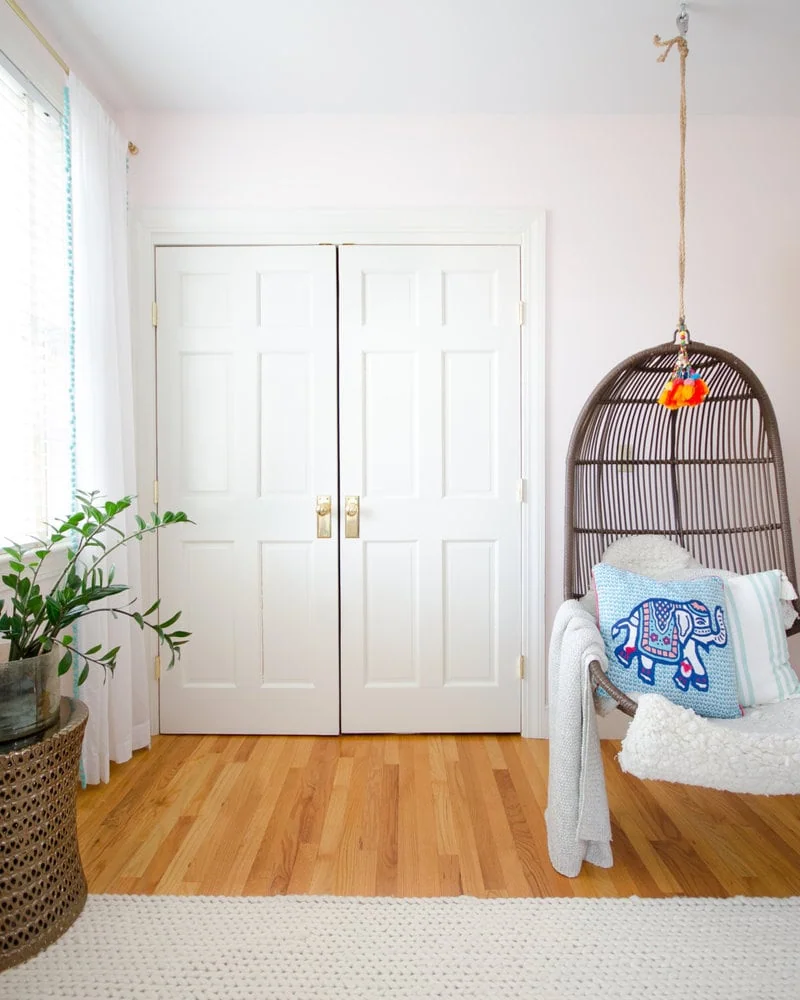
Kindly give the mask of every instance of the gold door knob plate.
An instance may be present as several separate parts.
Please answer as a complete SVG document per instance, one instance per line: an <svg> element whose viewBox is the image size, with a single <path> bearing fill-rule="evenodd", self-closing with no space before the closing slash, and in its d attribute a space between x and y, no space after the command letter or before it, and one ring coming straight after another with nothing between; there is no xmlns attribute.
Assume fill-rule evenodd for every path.
<svg viewBox="0 0 800 1000"><path fill-rule="evenodd" d="M344 508L345 514L345 538L359 538L360 534L360 498L357 496L346 496Z"/></svg>
<svg viewBox="0 0 800 1000"><path fill-rule="evenodd" d="M332 507L330 495L318 495L316 499L315 511L317 519L317 537L321 539L327 539L331 538L331 513Z"/></svg>

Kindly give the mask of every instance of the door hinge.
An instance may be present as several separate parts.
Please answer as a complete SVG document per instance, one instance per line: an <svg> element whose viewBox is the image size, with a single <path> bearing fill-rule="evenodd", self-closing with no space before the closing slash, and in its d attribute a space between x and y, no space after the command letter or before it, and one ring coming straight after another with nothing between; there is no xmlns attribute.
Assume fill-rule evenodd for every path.
<svg viewBox="0 0 800 1000"><path fill-rule="evenodd" d="M151 305L151 323L154 328L156 328L158 324L158 305L156 301L153 301Z"/></svg>
<svg viewBox="0 0 800 1000"><path fill-rule="evenodd" d="M516 493L517 502L524 503L526 498L526 481L524 478L520 478L517 482Z"/></svg>
<svg viewBox="0 0 800 1000"><path fill-rule="evenodd" d="M156 680L160 680L161 674L161 659L160 655L156 655L154 662L154 675Z"/></svg>
<svg viewBox="0 0 800 1000"><path fill-rule="evenodd" d="M520 655L518 660L518 664L519 678L524 680L525 674L525 655Z"/></svg>
<svg viewBox="0 0 800 1000"><path fill-rule="evenodd" d="M156 478L153 483L153 503L157 506L159 503L159 482Z"/></svg>
<svg viewBox="0 0 800 1000"><path fill-rule="evenodd" d="M520 326L524 325L525 315L525 302L521 300L518 304L518 320Z"/></svg>

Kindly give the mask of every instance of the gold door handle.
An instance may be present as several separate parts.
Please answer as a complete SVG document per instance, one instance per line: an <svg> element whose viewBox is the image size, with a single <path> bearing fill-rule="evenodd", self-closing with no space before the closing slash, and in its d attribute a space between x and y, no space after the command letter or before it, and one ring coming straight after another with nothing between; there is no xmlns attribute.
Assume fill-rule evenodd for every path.
<svg viewBox="0 0 800 1000"><path fill-rule="evenodd" d="M331 538L331 495L318 495L316 499L316 504L315 509L317 517L317 538Z"/></svg>
<svg viewBox="0 0 800 1000"><path fill-rule="evenodd" d="M360 498L357 496L346 496L344 509L345 513L345 538L359 538L360 534Z"/></svg>

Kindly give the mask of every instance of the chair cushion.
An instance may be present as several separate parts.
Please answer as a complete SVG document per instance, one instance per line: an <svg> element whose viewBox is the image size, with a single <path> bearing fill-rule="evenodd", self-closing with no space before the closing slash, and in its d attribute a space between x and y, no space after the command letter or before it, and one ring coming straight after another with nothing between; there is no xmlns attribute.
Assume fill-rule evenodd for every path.
<svg viewBox="0 0 800 1000"><path fill-rule="evenodd" d="M784 627L784 610L782 601L795 595L794 589L781 571L777 569L748 575L729 578L724 583L731 642L736 666L740 703L745 706L774 703L800 693L800 682L790 664L789 653Z"/></svg>
<svg viewBox="0 0 800 1000"><path fill-rule="evenodd" d="M664 536L648 534L644 535L624 536L616 540L607 547L602 557L602 562L615 567L655 578L669 578L672 573L694 567L700 567L701 563L679 544Z"/></svg>
<svg viewBox="0 0 800 1000"><path fill-rule="evenodd" d="M658 693L700 715L718 718L734 718L740 715L734 658L728 634L723 581L716 576L677 581L657 581L600 562L593 571L598 608L598 621L609 663L608 676L616 686L627 692Z"/></svg>
<svg viewBox="0 0 800 1000"><path fill-rule="evenodd" d="M623 769L641 778L697 785L740 793L780 795L800 794L800 698L790 698L782 702L745 710L743 717L734 720L702 719L656 695L642 697L623 743L618 759Z"/></svg>

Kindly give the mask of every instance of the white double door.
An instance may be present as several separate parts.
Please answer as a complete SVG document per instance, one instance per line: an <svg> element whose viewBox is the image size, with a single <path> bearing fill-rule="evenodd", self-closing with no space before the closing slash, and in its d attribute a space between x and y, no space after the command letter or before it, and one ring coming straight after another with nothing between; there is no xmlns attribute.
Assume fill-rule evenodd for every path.
<svg viewBox="0 0 800 1000"><path fill-rule="evenodd" d="M162 732L276 733L520 731L521 560L519 247L505 246L264 246L260 247L167 247L156 250L159 510L185 509L195 524L166 529L159 539L159 592L165 616L179 608L193 636L175 668L160 675Z"/></svg>

